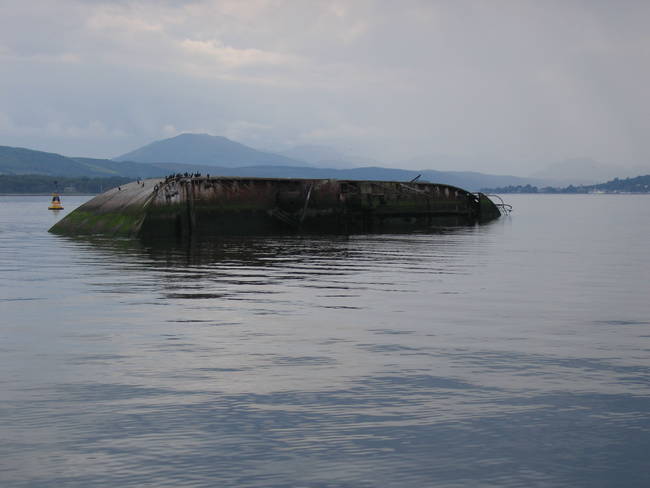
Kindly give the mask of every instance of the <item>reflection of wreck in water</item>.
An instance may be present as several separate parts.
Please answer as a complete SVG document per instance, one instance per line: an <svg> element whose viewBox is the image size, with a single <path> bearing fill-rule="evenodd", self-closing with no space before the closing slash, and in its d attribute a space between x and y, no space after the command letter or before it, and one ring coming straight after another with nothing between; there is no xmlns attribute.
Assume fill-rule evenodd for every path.
<svg viewBox="0 0 650 488"><path fill-rule="evenodd" d="M179 177L133 183L105 192L84 204L53 226L51 231L62 234L101 234L145 237L206 236L292 232L341 233L380 232L440 225L464 225L492 220L500 216L499 208L484 194L475 194L453 186L420 182L366 181L315 179L242 178L232 177Z"/></svg>

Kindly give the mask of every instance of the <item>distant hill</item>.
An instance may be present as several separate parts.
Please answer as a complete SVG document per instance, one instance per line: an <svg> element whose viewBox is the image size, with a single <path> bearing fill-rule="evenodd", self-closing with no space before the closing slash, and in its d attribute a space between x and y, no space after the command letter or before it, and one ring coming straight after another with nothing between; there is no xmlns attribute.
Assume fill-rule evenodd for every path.
<svg viewBox="0 0 650 488"><path fill-rule="evenodd" d="M546 180L551 186L574 185L590 185L620 177L633 177L640 174L644 174L650 171L650 167L637 166L635 167L627 167L616 165L603 163L589 158L573 158L551 164L544 169L533 174L531 177Z"/></svg>
<svg viewBox="0 0 650 488"><path fill-rule="evenodd" d="M31 150L29 149L4 146L0 146L0 173L5 174L33 174L56 175L93 176L97 175L98 171L89 167L84 163L57 154Z"/></svg>
<svg viewBox="0 0 650 488"><path fill-rule="evenodd" d="M138 163L129 161L119 162L113 160L75 157L74 160L85 165L87 167L102 173L108 173L111 175L141 178L147 178L163 176L166 174L166 170L160 166L142 163ZM187 171L191 171L188 167Z"/></svg>
<svg viewBox="0 0 650 488"><path fill-rule="evenodd" d="M206 134L182 134L172 138L157 141L115 158L114 161L131 161L143 163L175 163L193 165L228 167L237 167L253 165L298 166L303 166L307 163L284 156L272 153L260 151L220 136L213 136Z"/></svg>
<svg viewBox="0 0 650 488"><path fill-rule="evenodd" d="M37 174L55 176L78 177L105 177L120 176L136 178L140 177L145 178L165 175L166 169L146 164L127 162L116 162L111 160L87 158L76 158L66 157L58 154L6 146L0 146L0 174L13 175Z"/></svg>
<svg viewBox="0 0 650 488"><path fill-rule="evenodd" d="M475 172L441 171L422 170L422 178L432 182L438 182L456 186L473 191L477 191L482 188L490 186L498 186L536 184L541 182L535 179L519 177L507 175L494 175Z"/></svg>
<svg viewBox="0 0 650 488"><path fill-rule="evenodd" d="M131 178L118 176L88 178L90 177L69 177L42 175L0 175L0 194L47 194L53 191L57 191L65 195L78 193L87 194L95 194L100 193L108 189L122 185L132 180Z"/></svg>
<svg viewBox="0 0 650 488"><path fill-rule="evenodd" d="M512 185L503 187L491 188L484 188L483 191L487 193L567 193L571 194L600 193L642 193L646 194L650 193L650 175L644 175L635 177L622 179L616 178L606 182L592 185L571 185L564 187L540 187L529 185Z"/></svg>
<svg viewBox="0 0 650 488"><path fill-rule="evenodd" d="M601 191L613 193L650 193L650 174L635 177L622 179L616 178L605 183L594 185L592 187L593 191Z"/></svg>

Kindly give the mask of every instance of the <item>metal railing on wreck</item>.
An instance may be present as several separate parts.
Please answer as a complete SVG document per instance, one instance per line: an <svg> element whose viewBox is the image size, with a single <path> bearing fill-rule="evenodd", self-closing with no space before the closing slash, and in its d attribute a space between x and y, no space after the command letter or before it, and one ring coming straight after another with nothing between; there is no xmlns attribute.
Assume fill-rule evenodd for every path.
<svg viewBox="0 0 650 488"><path fill-rule="evenodd" d="M494 202L497 207L503 216L504 215L508 215L512 212L513 208L512 205L505 203L503 199L498 195L494 194L486 194L484 195L490 198L495 198L499 200L499 202Z"/></svg>

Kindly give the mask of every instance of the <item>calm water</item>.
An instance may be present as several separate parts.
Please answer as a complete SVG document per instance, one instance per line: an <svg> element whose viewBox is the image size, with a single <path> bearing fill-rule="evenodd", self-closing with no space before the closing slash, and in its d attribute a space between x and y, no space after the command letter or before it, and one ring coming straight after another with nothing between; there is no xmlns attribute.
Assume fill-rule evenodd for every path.
<svg viewBox="0 0 650 488"><path fill-rule="evenodd" d="M73 240L46 233L58 217L47 211L48 197L0 197L0 486L5 487L547 487L650 486L650 196L509 196L515 214L489 225L424 234L230 239L191 247L149 247L127 240ZM65 213L87 197L64 197Z"/></svg>

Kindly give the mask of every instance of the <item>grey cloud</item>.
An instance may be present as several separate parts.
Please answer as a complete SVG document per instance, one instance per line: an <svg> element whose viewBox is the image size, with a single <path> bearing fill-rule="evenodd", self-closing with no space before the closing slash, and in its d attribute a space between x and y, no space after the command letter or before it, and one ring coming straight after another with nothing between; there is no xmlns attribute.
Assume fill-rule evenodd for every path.
<svg viewBox="0 0 650 488"><path fill-rule="evenodd" d="M644 91L650 81L650 37L645 26L650 7L646 2L426 1L303 2L278 0L163 2L142 1L86 2L37 0L23 6L15 2L1 2L0 31L0 144L26 146L77 155L113 156L177 131L203 131L230 136L259 147L285 148L293 144L325 144L390 164L429 154L449 153L449 161L465 161L465 169L529 174L550 161L583 156L623 165L649 164L650 148L647 143L649 103Z"/></svg>

